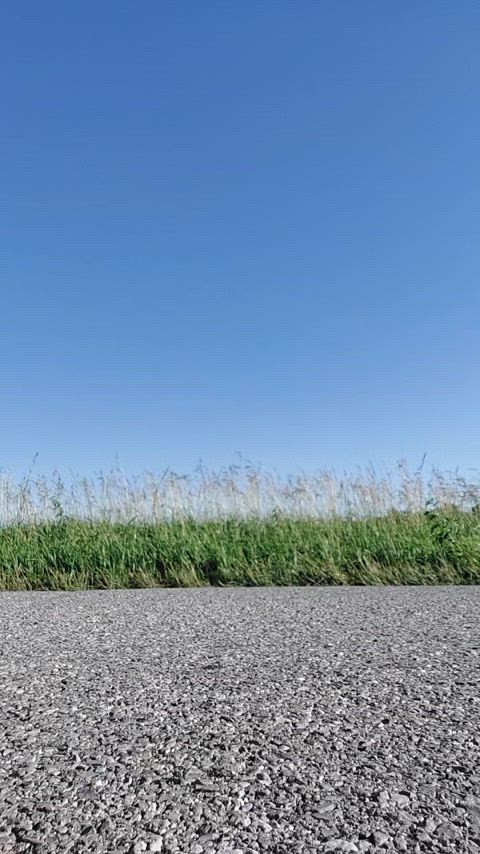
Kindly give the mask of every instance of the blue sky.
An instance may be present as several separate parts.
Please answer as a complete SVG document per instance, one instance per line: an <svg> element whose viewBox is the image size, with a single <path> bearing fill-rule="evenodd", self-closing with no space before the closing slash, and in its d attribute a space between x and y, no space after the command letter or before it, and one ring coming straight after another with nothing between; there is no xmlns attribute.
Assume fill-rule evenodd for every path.
<svg viewBox="0 0 480 854"><path fill-rule="evenodd" d="M201 460L213 468L236 462L236 452L279 472L391 464L404 455L415 465L424 453L441 468L479 466L479 270L480 6L477 1L405 0L401 3L307 0L144 2L24 2L4 9L0 47L3 83L1 223L1 468L23 472L38 451L37 469L90 472L119 460L129 473L149 468L189 471Z"/></svg>

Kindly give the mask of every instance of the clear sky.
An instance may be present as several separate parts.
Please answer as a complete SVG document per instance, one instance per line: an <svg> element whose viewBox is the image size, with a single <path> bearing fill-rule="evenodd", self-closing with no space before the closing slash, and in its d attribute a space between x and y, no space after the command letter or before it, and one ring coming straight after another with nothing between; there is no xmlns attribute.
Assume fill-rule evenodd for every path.
<svg viewBox="0 0 480 854"><path fill-rule="evenodd" d="M190 472L200 459L215 468L237 461L236 452L279 472L391 464L403 455L416 466L424 452L441 468L476 467L480 462L479 403L480 333L480 181L480 5L477 0L300 0L141 0L84 0L80 3L22 0L3 9L0 45L2 73L1 152L1 468L23 472L38 451L37 468L91 472L119 460L127 472L166 467Z"/></svg>

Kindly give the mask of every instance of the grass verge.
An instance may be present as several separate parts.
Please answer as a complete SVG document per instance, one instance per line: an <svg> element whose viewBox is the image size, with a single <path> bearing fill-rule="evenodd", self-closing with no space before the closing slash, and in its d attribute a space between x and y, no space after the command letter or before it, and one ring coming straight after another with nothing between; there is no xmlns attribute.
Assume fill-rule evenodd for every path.
<svg viewBox="0 0 480 854"><path fill-rule="evenodd" d="M15 524L0 529L0 590L59 590L226 585L246 586L267 585L480 584L480 513L442 510L424 513L391 513L379 518L318 520L278 518L239 520L235 519L201 522L190 520L166 523L125 524L71 519L35 524Z"/></svg>

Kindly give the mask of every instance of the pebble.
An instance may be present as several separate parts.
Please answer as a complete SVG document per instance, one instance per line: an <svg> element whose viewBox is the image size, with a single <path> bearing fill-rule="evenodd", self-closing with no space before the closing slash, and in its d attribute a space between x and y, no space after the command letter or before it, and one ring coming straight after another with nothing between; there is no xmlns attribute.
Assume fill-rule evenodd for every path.
<svg viewBox="0 0 480 854"><path fill-rule="evenodd" d="M372 835L372 840L377 847L388 847L390 840L389 834L383 831L375 831Z"/></svg>
<svg viewBox="0 0 480 854"><path fill-rule="evenodd" d="M333 851L350 852L358 852L358 848L356 844L350 841L341 839L331 840L327 843L325 850L329 852Z"/></svg>

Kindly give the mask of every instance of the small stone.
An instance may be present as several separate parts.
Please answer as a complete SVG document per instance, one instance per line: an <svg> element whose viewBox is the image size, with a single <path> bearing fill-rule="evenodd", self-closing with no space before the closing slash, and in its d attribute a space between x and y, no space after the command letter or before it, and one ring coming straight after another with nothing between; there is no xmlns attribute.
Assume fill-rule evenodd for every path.
<svg viewBox="0 0 480 854"><path fill-rule="evenodd" d="M41 841L38 837L34 836L25 833L19 833L16 837L18 842L33 846L41 845ZM62 831L59 827L57 832L62 833Z"/></svg>
<svg viewBox="0 0 480 854"><path fill-rule="evenodd" d="M161 852L163 848L163 838L160 836L156 837L150 841L149 846L149 850L153 852Z"/></svg>
<svg viewBox="0 0 480 854"><path fill-rule="evenodd" d="M398 835L395 840L395 844L398 851L406 851L408 850L408 846L406 837L402 834L403 835Z"/></svg>
<svg viewBox="0 0 480 854"><path fill-rule="evenodd" d="M376 846L381 847L388 847L390 839L390 835L385 832L381 831L375 831L372 835L372 840Z"/></svg>
<svg viewBox="0 0 480 854"><path fill-rule="evenodd" d="M461 840L462 836L461 832L459 828L449 822L444 822L437 828L436 833L439 839L446 840Z"/></svg>
<svg viewBox="0 0 480 854"><path fill-rule="evenodd" d="M418 792L422 795L435 797L437 793L437 788L436 784L423 784L418 787Z"/></svg>
<svg viewBox="0 0 480 854"><path fill-rule="evenodd" d="M191 850L191 854L202 854L202 853L204 850L203 846L197 843L197 844L194 845Z"/></svg>
<svg viewBox="0 0 480 854"><path fill-rule="evenodd" d="M184 782L186 783L190 782L194 782L202 778L202 772L197 768L193 766L187 770L184 776Z"/></svg>
<svg viewBox="0 0 480 854"><path fill-rule="evenodd" d="M326 802L321 802L315 805L312 809L312 813L317 817L321 817L326 814L330 813L335 810L335 803L324 801Z"/></svg>
<svg viewBox="0 0 480 854"><path fill-rule="evenodd" d="M143 854L141 853L147 850L147 843L143 840L139 840L132 844L131 850L132 854Z"/></svg>
<svg viewBox="0 0 480 854"><path fill-rule="evenodd" d="M358 852L359 850L356 844L350 841L341 839L338 839L328 842L325 850L330 852L331 851L354 852Z"/></svg>

